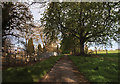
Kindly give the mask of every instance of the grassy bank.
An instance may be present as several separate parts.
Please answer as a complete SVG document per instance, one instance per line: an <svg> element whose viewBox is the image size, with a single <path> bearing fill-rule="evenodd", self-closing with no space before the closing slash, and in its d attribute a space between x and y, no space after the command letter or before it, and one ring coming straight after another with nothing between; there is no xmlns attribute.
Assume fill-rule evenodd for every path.
<svg viewBox="0 0 120 84"><path fill-rule="evenodd" d="M70 58L76 66L80 72L82 72L89 81L90 82L116 82L120 81L118 79L118 55L119 57L118 53L114 53L113 55L112 53L110 54L105 55L107 54L100 54L99 53L100 57L93 57L77 56L70 56Z"/></svg>
<svg viewBox="0 0 120 84"><path fill-rule="evenodd" d="M11 67L3 71L2 72L2 81L5 82L38 82L40 79L41 78L47 73L56 62L61 56L55 56L57 57L53 56L55 57L51 57L38 63L28 66L22 67L18 67L14 68L16 67Z"/></svg>

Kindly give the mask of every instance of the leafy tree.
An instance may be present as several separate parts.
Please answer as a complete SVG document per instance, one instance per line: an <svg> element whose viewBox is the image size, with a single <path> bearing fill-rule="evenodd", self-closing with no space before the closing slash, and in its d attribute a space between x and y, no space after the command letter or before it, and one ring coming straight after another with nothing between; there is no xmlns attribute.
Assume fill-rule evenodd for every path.
<svg viewBox="0 0 120 84"><path fill-rule="evenodd" d="M32 57L33 56L35 51L34 48L33 39L31 37L28 42L27 51L30 57L30 62Z"/></svg>
<svg viewBox="0 0 120 84"><path fill-rule="evenodd" d="M9 38L9 36L13 36L12 37L14 36L18 38L19 38L19 41L17 41L24 45L26 53L25 57L26 56L28 56L27 50L28 40L29 38L30 40L30 35L32 35L31 31L32 33L31 27L33 27L34 26L32 22L33 18L33 17L29 9L25 3L16 2L12 2L6 3L2 2L3 6L2 11L2 39L3 43L2 41L3 45L2 44L3 48L5 44L5 42L4 42L6 38ZM26 39L25 43L22 39L21 41L20 38L24 38Z"/></svg>
<svg viewBox="0 0 120 84"><path fill-rule="evenodd" d="M63 52L65 51L72 52L72 54L76 54L79 53L79 49L80 51L79 46L79 40L75 37L70 34L66 33L68 34L63 35L63 37L61 38L63 38L61 42L61 48Z"/></svg>
<svg viewBox="0 0 120 84"><path fill-rule="evenodd" d="M2 11L2 42L4 47L4 41L8 36L12 36L19 37L24 36L23 32L26 32L26 28L24 26L27 24L33 26L31 23L31 22L33 19L31 13L29 9L24 3L16 2L15 3L11 2L6 3L2 2L3 6ZM20 33L17 33L18 32Z"/></svg>
<svg viewBox="0 0 120 84"><path fill-rule="evenodd" d="M62 51L69 51L69 53L71 49L71 45L70 42L69 37L64 37L61 43L61 47Z"/></svg>
<svg viewBox="0 0 120 84"><path fill-rule="evenodd" d="M74 37L72 35L68 34L67 34L65 35L64 35L62 40L61 43L61 48L63 52L65 52L63 51L69 52L73 51L75 54L76 49L74 48L78 47L74 44L77 44L74 42L76 42Z"/></svg>
<svg viewBox="0 0 120 84"><path fill-rule="evenodd" d="M113 39L117 41L118 28L119 18L119 8L120 4L118 3L103 2L101 3L85 3L81 2L75 3L60 3L52 2L54 3L49 3L49 5L44 14L43 13L42 23L45 27L46 36L51 37L51 40L57 37L60 33L61 31L62 35L69 33L73 35L73 36L79 40L80 54L84 54L84 48L85 42L97 42L99 43L104 41L105 42L109 39Z"/></svg>
<svg viewBox="0 0 120 84"><path fill-rule="evenodd" d="M30 55L34 53L34 48L33 39L31 37L28 42L27 50Z"/></svg>
<svg viewBox="0 0 120 84"><path fill-rule="evenodd" d="M6 58L6 62L9 66L10 62L10 57L11 59L10 47L11 43L10 39L5 39L5 45L2 53L4 54L2 56Z"/></svg>
<svg viewBox="0 0 120 84"><path fill-rule="evenodd" d="M33 30L32 26L31 26L27 24L25 24L24 27L24 32L21 33L23 36L20 37L25 39L25 41L21 40L20 41L22 45L23 45L27 56L28 56L27 48L28 42L28 40L33 36L33 32L32 28Z"/></svg>

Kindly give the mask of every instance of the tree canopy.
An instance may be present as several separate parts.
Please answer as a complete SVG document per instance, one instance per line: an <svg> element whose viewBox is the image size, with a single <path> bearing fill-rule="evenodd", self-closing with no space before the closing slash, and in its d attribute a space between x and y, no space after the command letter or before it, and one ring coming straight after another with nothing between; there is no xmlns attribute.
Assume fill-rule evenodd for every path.
<svg viewBox="0 0 120 84"><path fill-rule="evenodd" d="M86 3L81 2L75 3L69 3L61 2L63 3L55 2L51 2L53 3L49 3L49 5L44 14L43 15L42 22L45 28L45 32L47 36L52 38L53 39L57 37L60 33L61 31L62 35L69 33L75 38L79 39L80 49L80 54L84 54L84 44L87 42L93 42L102 43L102 44L107 42L108 40L113 39L117 41L118 40L117 37L119 24L119 8L120 4L118 3L109 2L95 3L86 2Z"/></svg>
<svg viewBox="0 0 120 84"><path fill-rule="evenodd" d="M9 36L22 37L25 35L23 34L24 32L28 33L28 32L27 30L31 28L26 27L26 24L30 26L28 27L33 26L35 25L31 24L33 19L33 17L29 9L25 3L14 2L16 3L10 2L6 3L2 2L3 6L2 11L2 36L3 46L4 44L4 40Z"/></svg>
<svg viewBox="0 0 120 84"><path fill-rule="evenodd" d="M12 33L14 32L11 33L12 30L15 29L22 31L25 29L23 28L24 26L27 22L32 20L32 16L29 9L25 4L21 3L14 3L10 2L8 3L3 3L2 14L2 25L3 35L2 33L3 36L10 35L16 35ZM9 33L5 32L8 30L9 30Z"/></svg>

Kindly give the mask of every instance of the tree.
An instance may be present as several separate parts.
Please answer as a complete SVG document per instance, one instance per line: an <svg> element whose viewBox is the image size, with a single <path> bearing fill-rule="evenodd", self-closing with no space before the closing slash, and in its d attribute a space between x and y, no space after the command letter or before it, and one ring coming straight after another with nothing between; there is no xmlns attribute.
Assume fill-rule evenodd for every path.
<svg viewBox="0 0 120 84"><path fill-rule="evenodd" d="M97 47L95 45L95 51L97 56Z"/></svg>
<svg viewBox="0 0 120 84"><path fill-rule="evenodd" d="M33 56L35 51L34 48L33 39L31 37L28 42L27 51L30 57L30 62L32 57Z"/></svg>
<svg viewBox="0 0 120 84"><path fill-rule="evenodd" d="M67 33L71 33L73 36L79 40L80 52L80 54L84 54L84 46L85 42L100 42L98 43L105 41L105 43L108 39L112 39L117 40L118 29L119 17L118 19L119 14L118 9L120 4L118 3L102 2L104 3L85 3L81 2L77 3L58 3L52 2L54 3L49 3L49 5L44 14L43 13L42 24L44 25L45 29L46 36L51 37L51 39L53 39L57 37L60 33L61 32L63 36L67 31Z"/></svg>
<svg viewBox="0 0 120 84"><path fill-rule="evenodd" d="M2 54L3 58L5 57L6 58L6 62L9 66L10 62L11 54L10 46L11 48L11 43L10 39L5 39L5 45L2 53L4 54Z"/></svg>
<svg viewBox="0 0 120 84"><path fill-rule="evenodd" d="M43 47L42 49L41 44L38 45L37 54L37 58L36 58L38 61L41 57L42 52L43 54Z"/></svg>
<svg viewBox="0 0 120 84"><path fill-rule="evenodd" d="M25 3L16 2L12 2L4 3L3 1L2 5L3 3L2 14L2 39L3 43L2 41L3 44L2 44L4 48L5 43L6 42L4 42L6 38L9 38L9 36L18 38L20 39L17 41L24 45L25 49L26 52L27 48L26 50L28 43L28 39L30 39L30 35L32 31L31 28L32 27L34 26L32 22L33 18L33 17L28 7ZM25 39L24 38L26 39L25 43L22 39L21 41L21 38ZM28 56L28 54L24 55L27 56Z"/></svg>
<svg viewBox="0 0 120 84"><path fill-rule="evenodd" d="M61 48L63 52L73 52L75 55L76 52L77 42L75 38L70 34L65 34L67 35L64 35L62 40L61 43Z"/></svg>
<svg viewBox="0 0 120 84"><path fill-rule="evenodd" d="M110 41L108 42L100 45L105 48L106 54L108 54L108 52L107 48L111 48L110 47L112 48L112 45Z"/></svg>
<svg viewBox="0 0 120 84"><path fill-rule="evenodd" d="M47 52L45 44L43 47L43 51L44 53Z"/></svg>
<svg viewBox="0 0 120 84"><path fill-rule="evenodd" d="M56 51L59 55L60 50L58 44L57 47Z"/></svg>
<svg viewBox="0 0 120 84"><path fill-rule="evenodd" d="M85 54L89 53L88 52L88 47L86 43L85 48Z"/></svg>
<svg viewBox="0 0 120 84"><path fill-rule="evenodd" d="M16 2L15 3L11 2L6 3L2 2L3 6L2 11L2 42L4 47L4 40L9 36L11 36L20 37L24 35L21 33L26 32L26 30L24 26L27 24L32 26L34 25L31 25L31 21L33 20L31 13L29 9L24 3Z"/></svg>
<svg viewBox="0 0 120 84"><path fill-rule="evenodd" d="M42 46L41 48L41 44L39 44L38 47L38 53L39 57L40 55L43 51Z"/></svg>
<svg viewBox="0 0 120 84"><path fill-rule="evenodd" d="M23 44L26 54L27 57L28 55L27 49L28 41L33 35L33 31L32 28L33 30L32 26L31 26L27 24L25 24L24 27L24 32L20 33L24 36L20 37L25 39L25 41L21 40L20 39L21 44Z"/></svg>

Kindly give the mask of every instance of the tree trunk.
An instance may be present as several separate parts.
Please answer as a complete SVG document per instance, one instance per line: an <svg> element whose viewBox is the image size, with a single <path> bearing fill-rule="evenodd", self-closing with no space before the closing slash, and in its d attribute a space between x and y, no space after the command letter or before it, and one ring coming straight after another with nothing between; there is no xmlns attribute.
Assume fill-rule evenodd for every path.
<svg viewBox="0 0 120 84"><path fill-rule="evenodd" d="M15 66L16 64L16 53L15 55Z"/></svg>
<svg viewBox="0 0 120 84"><path fill-rule="evenodd" d="M97 47L95 47L95 50L97 56Z"/></svg>
<svg viewBox="0 0 120 84"><path fill-rule="evenodd" d="M80 42L80 55L84 55L85 54L84 51L84 42Z"/></svg>
<svg viewBox="0 0 120 84"><path fill-rule="evenodd" d="M76 53L75 46L73 52L75 56Z"/></svg>
<svg viewBox="0 0 120 84"><path fill-rule="evenodd" d="M108 54L107 49L106 50L106 54Z"/></svg>
<svg viewBox="0 0 120 84"><path fill-rule="evenodd" d="M96 52L96 56L97 54L97 50L95 50Z"/></svg>

